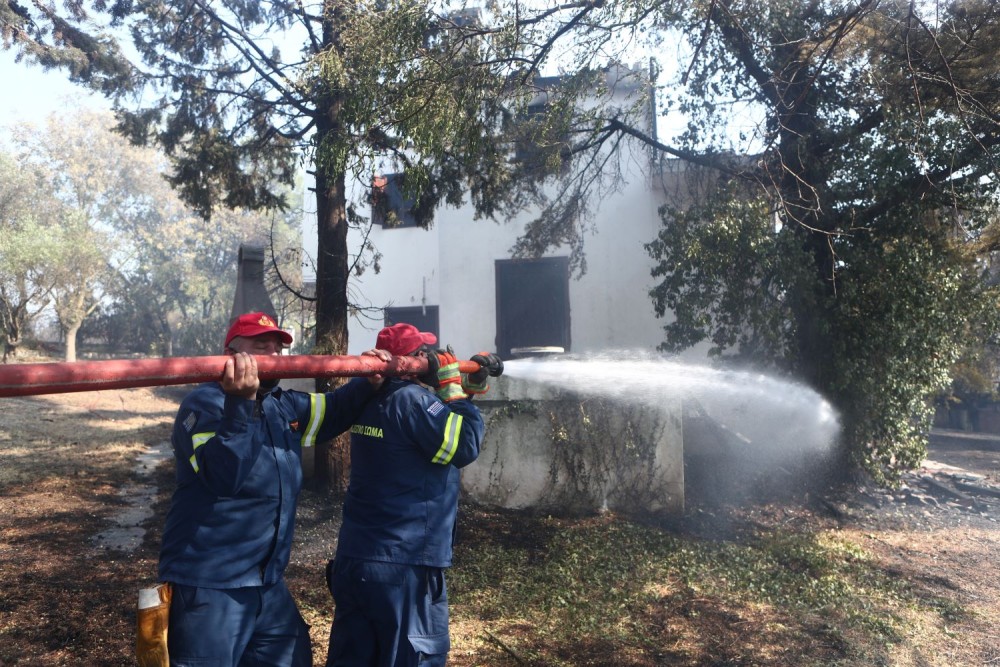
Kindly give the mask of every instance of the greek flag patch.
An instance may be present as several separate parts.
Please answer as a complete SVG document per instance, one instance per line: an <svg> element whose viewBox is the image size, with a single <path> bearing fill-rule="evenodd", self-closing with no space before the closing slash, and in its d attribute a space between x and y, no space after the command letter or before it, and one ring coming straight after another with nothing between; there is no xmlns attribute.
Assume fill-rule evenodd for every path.
<svg viewBox="0 0 1000 667"><path fill-rule="evenodd" d="M184 429L188 432L191 432L197 421L197 417L195 413L191 412L184 421L183 424Z"/></svg>
<svg viewBox="0 0 1000 667"><path fill-rule="evenodd" d="M433 416L435 416L443 410L445 406L440 401L436 401L427 408L427 412Z"/></svg>

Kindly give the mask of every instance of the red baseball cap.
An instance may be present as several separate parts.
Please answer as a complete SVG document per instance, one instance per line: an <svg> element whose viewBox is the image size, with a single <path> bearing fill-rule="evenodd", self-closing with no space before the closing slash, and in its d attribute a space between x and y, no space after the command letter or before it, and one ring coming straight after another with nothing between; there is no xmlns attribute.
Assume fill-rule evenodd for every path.
<svg viewBox="0 0 1000 667"><path fill-rule="evenodd" d="M410 354L425 344L432 345L437 342L437 336L432 333L419 331L415 326L405 323L398 323L381 329L377 337L376 349L385 350L396 356L402 356Z"/></svg>
<svg viewBox="0 0 1000 667"><path fill-rule="evenodd" d="M279 328L273 319L264 312L254 312L239 316L232 324L226 336L225 343L227 347L234 337L253 337L268 333L278 333L284 345L291 345L293 340L291 334Z"/></svg>

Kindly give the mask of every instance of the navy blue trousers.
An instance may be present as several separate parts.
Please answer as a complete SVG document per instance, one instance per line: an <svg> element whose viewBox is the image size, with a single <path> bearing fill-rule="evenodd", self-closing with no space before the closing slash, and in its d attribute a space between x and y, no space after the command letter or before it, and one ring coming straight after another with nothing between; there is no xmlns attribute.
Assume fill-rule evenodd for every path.
<svg viewBox="0 0 1000 667"><path fill-rule="evenodd" d="M171 667L312 667L312 650L308 627L302 618L283 580L273 585L232 589L212 589L174 584L169 619L168 644Z"/></svg>
<svg viewBox="0 0 1000 667"><path fill-rule="evenodd" d="M448 628L448 603L443 569L338 557L327 566L327 582L335 603L335 612L331 630L326 667L444 667L450 647Z"/></svg>

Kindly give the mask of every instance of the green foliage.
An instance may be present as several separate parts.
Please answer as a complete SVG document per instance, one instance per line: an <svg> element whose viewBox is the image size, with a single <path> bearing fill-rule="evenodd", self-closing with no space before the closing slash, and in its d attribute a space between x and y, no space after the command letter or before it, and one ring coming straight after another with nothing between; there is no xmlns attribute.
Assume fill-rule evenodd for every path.
<svg viewBox="0 0 1000 667"><path fill-rule="evenodd" d="M33 172L19 167L14 157L6 153L0 153L0 328L0 332L5 344L4 359L10 350L15 353L33 322L49 302L52 284L47 275L49 230L50 225L46 224L46 212L54 209L54 203L40 178Z"/></svg>
<svg viewBox="0 0 1000 667"><path fill-rule="evenodd" d="M419 225L429 226L434 210L443 203L458 205L469 190L478 209L490 211L508 178L502 141L496 132L496 118L501 114L505 82L497 67L489 65L486 50L491 46L485 38L471 38L474 26L465 29L460 16L438 15L429 3L406 0L397 2L330 3L337 6L337 38L314 56L305 74L320 99L337 103L337 124L330 131L315 134L317 169L331 178L343 173L363 179L373 172L402 172L406 195L415 201L414 213Z"/></svg>
<svg viewBox="0 0 1000 667"><path fill-rule="evenodd" d="M792 286L808 277L811 264L810 258L800 248L793 230L786 228L777 231L768 201L733 194L721 195L701 206L694 206L682 211L669 207L660 210L665 222L656 240L645 247L658 262L652 276L663 279L651 291L656 315L663 317L672 312L674 320L665 326L666 338L660 349L677 351L696 345L710 337L710 354L721 355L727 352L748 360L778 364L794 344L793 313L783 297Z"/></svg>
<svg viewBox="0 0 1000 667"><path fill-rule="evenodd" d="M665 349L679 350L707 340L715 354L779 367L814 386L835 404L844 423L844 438L852 459L887 484L923 458L933 398L948 386L956 362L995 337L997 290L982 279L997 208L996 148L1000 141L994 88L983 83L998 78L1000 69L982 56L996 35L995 4L943 3L934 26L892 5L848 9L836 3L735 4L706 18L696 7L677 26L693 44L705 33L694 25L714 27L691 64L680 107L694 118L681 140L694 155L712 157L698 147L715 145L730 126L717 102L727 97L752 100L765 121L756 137L764 150L753 160L711 159L723 181L703 199L685 200L663 211L664 229L647 248L657 263L653 274L661 280L651 293L658 315L676 314L666 326Z"/></svg>
<svg viewBox="0 0 1000 667"><path fill-rule="evenodd" d="M87 209L89 215L111 221L117 237L137 242L135 254L111 257L117 280L103 287L134 300L104 308L103 330L110 329L110 317L126 330L145 329L131 340L168 353L175 341L182 351L218 352L218 337L197 334L203 322L216 327L231 300L221 285L231 289L238 243L249 241L269 246L272 211L290 205L289 189L298 184L300 152L317 116L325 114L307 88L271 42L300 21L322 23L324 11L313 15L283 3L168 3L144 1L55 4L45 10L1 1L5 46L16 45L26 62L67 69L74 79L100 90L115 102L119 130L138 144L157 143L167 156L146 151L147 166L128 180L137 184L134 193L123 188ZM163 192L168 183L203 220L192 220L189 210ZM125 34L138 61L129 63L115 39ZM84 157L68 150L64 161L85 163ZM280 243L270 248L276 257L284 257L286 250ZM85 170L64 181L82 184ZM291 282L298 280L298 267L289 276ZM104 130L104 123L96 123L93 132ZM118 205L118 211L97 210ZM92 189L108 194L107 186ZM315 33L302 33L308 42ZM289 240L282 230L275 235ZM107 167L94 173L109 174Z"/></svg>
<svg viewBox="0 0 1000 667"><path fill-rule="evenodd" d="M228 323L236 275L236 256L241 243L274 247L288 282L301 287L299 261L284 250L302 243L290 229L291 220L244 211L219 211L207 222L182 204L160 176L164 158L153 150L133 147L113 132L110 114L84 114L51 119L47 126L19 126L12 134L19 161L0 159L0 174L6 176L0 199L5 232L0 239L0 251L6 271L0 271L3 309L20 317L18 333L8 326L8 338L18 339L34 315L51 303L67 333L79 326L86 337L99 339L113 350L155 354L219 354L222 334ZM265 275L275 275L269 262Z"/></svg>
<svg viewBox="0 0 1000 667"><path fill-rule="evenodd" d="M46 69L64 68L72 80L106 93L130 87L132 72L115 39L102 32L90 33L91 26L85 24L90 15L82 2L66 2L58 10L55 3L45 7L41 16L34 13L32 7L12 0L0 0L0 35L4 49L15 43L21 48L18 57L37 63ZM127 5L116 1L110 10L119 20Z"/></svg>
<svg viewBox="0 0 1000 667"><path fill-rule="evenodd" d="M242 33L250 43L240 44L238 23L247 31L265 26L277 32L287 28L292 18L281 4L236 3L220 8L193 2L165 4L155 0L129 4L132 41L149 74L135 78L149 106L133 105L127 88L114 91L122 131L139 144L154 139L166 152L174 167L167 179L199 214L207 218L218 208L277 208L285 204L281 189L294 185L296 142L304 129L298 111L288 114L301 92L281 71L280 50L258 51L248 33Z"/></svg>
<svg viewBox="0 0 1000 667"><path fill-rule="evenodd" d="M923 455L930 399L946 386L954 362L993 337L996 297L980 276L996 243L989 230L996 220L998 121L1000 67L991 55L999 35L997 2L944 2L921 5L776 2L651 2L573 3L511 24L527 63L557 58L566 85L549 91L546 120L524 125L525 136L540 145L538 164L564 182L553 196L529 190L542 211L515 247L517 254L535 256L557 247L571 247L577 270L585 270L581 245L594 200L620 177L611 158L627 137L680 160L685 166L661 175L684 174L682 194L662 211L665 229L646 247L656 262L652 297L657 314L666 317L664 349L679 350L705 343L714 355L781 369L830 397L844 420L848 452L877 478L889 482ZM681 56L674 79L661 85L656 101L667 116L681 111L690 121L676 137L650 136L642 122L648 90L611 100L602 98L597 71L615 72L614 59L631 42L656 47L671 44Z"/></svg>
<svg viewBox="0 0 1000 667"><path fill-rule="evenodd" d="M578 229L589 213L579 194L591 190L591 178L551 199L539 183L566 170L573 153L569 139L598 144L607 134L599 117L576 118L573 90L608 92L602 67L566 75L567 84L550 100L545 122L525 123L522 138L538 147L537 159L510 163L511 130L524 117L529 102L541 90L534 85L547 55L533 53L552 14L548 10L491 4L485 12L414 0L349 2L326 0L298 5L277 1L249 3L143 0L127 3L74 3L45 12L0 0L0 6L17 16L5 37L17 43L28 61L68 67L68 61L48 62L43 54L63 46L88 45L84 52L96 58L86 76L115 100L120 130L137 143L157 142L173 164L167 178L185 201L206 218L221 208L272 209L286 206L285 190L303 163L315 164L318 227L317 342L321 348L339 352L346 343L347 273L378 253L368 242L353 253L347 247L346 225L369 224L351 213L347 193L358 191L365 200L374 174L400 171L418 223L428 227L438 206L459 204L467 192L479 216L512 215L531 207L553 205L554 213L540 217L516 252L536 256L549 241L569 241L579 270L585 269ZM95 35L106 24L127 29L141 65L126 63L111 39ZM599 3L585 4L584 14L613 18ZM646 110L640 97L618 117ZM74 44L60 44L54 34L64 28Z"/></svg>
<svg viewBox="0 0 1000 667"><path fill-rule="evenodd" d="M900 209L869 232L857 228L850 239L834 240L838 261L836 293L807 308L813 329L832 345L825 357L814 361L828 396L839 408L853 459L881 481L892 482L899 472L918 465L924 454L932 410L931 398L948 386L951 370L965 349L980 342L975 336L995 330L996 289L983 282L978 267L962 251L948 228L931 213L918 225L920 212ZM796 359L798 347L794 295L823 293L810 282L822 279L811 271L811 258L801 250L801 229L793 226L774 229L774 219L762 202L740 197L718 198L707 205L682 212L664 210L666 223L657 240L647 246L658 263L653 274L663 279L651 292L658 315L673 312L675 319L666 326L665 350L682 350L711 336L713 354L802 372L804 364Z"/></svg>
<svg viewBox="0 0 1000 667"><path fill-rule="evenodd" d="M930 398L947 384L947 374L958 358L976 358L974 337L992 341L996 296L977 279L996 242L997 178L1000 4L995 0L902 4L739 0L683 3L660 0L565 3L546 9L494 2L482 20L414 0L327 1L306 5L145 0L94 7L99 15L129 27L145 73L124 66L109 38L84 34L84 8L75 2L65 7L67 18L0 0L6 40L16 40L27 59L45 63L51 48L66 66L81 53L93 58L84 77L116 97L122 129L135 140L162 143L172 161L171 182L204 218L227 207L280 208L301 159L311 157L317 168L317 331L319 347L336 353L346 346L347 276L353 265L345 226L367 224L347 204L351 182L367 188L374 174L400 170L420 225L429 225L436 207L459 202L466 191L480 216L538 212L513 250L517 256L539 256L555 248L569 248L575 272L587 270L582 246L598 200L627 178L619 162L629 140L709 173L706 199L675 201L664 212L665 230L646 246L656 262L653 297L658 315L677 314L666 326L664 347L675 350L707 341L715 354L779 367L831 398L845 420L848 449L874 476L887 481L920 458ZM678 62L671 80L648 85L645 68L627 68L639 46ZM677 136L661 136L648 128L653 95L662 114L683 113L690 122ZM547 65L559 65L559 85L538 76ZM534 153L507 160L521 142L534 145ZM379 258L368 245L353 256ZM290 45L261 35L293 37Z"/></svg>
<svg viewBox="0 0 1000 667"><path fill-rule="evenodd" d="M274 1L256 3L186 2L165 4L157 0L144 0L121 7L146 73L133 77L141 95L124 86L114 93L122 131L138 143L153 141L163 146L173 165L167 180L205 218L224 207L254 210L287 208L286 191L303 163L315 166L318 221L317 308L317 345L338 353L346 344L347 272L364 270L364 262L379 255L367 239L361 249L348 249L346 227L371 224L350 212L350 197L366 200L375 174L400 171L419 225L429 226L435 209L445 203L457 205L468 191L478 209L490 215L508 191L509 173L497 129L508 87L504 59L491 52L490 32L477 29L473 12L450 13L449 7L412 0L351 2L325 0L300 6Z"/></svg>
<svg viewBox="0 0 1000 667"><path fill-rule="evenodd" d="M873 235L872 242L850 248L842 257L853 269L841 273L836 310L831 325L837 332L831 362L829 390L845 411L845 427L855 455L867 470L891 481L897 471L915 468L924 457L933 408L931 398L949 386L951 370L965 349L980 344L971 334L995 329L996 288L985 285L977 269L934 224L910 226L905 218Z"/></svg>

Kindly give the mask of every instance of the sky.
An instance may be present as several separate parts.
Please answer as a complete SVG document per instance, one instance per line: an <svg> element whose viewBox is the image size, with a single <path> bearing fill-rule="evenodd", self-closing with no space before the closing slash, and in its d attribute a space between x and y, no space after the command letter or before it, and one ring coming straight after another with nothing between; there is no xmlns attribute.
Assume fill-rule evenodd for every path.
<svg viewBox="0 0 1000 667"><path fill-rule="evenodd" d="M38 66L15 62L15 51L0 49L0 85L6 94L0 96L0 139L7 133L2 130L19 121L43 121L48 114L60 111L69 111L76 107L110 108L110 103L101 96L89 92L83 87L70 82L63 70L46 71ZM678 131L683 123L668 123L668 119L660 118L660 130ZM637 64L643 64L643 60L637 60ZM661 131L661 136L667 136Z"/></svg>
<svg viewBox="0 0 1000 667"><path fill-rule="evenodd" d="M83 88L70 82L64 72L59 70L45 71L40 67L15 62L15 52L7 50L0 50L0 81L5 94L0 97L0 127L5 128L19 121L41 121L51 113L83 106L110 108L110 104L100 96L90 93Z"/></svg>

